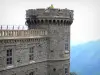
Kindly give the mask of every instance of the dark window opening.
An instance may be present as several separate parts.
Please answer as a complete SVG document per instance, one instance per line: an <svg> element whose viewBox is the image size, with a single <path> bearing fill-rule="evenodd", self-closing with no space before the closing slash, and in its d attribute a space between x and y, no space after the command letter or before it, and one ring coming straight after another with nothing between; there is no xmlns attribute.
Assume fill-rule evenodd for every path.
<svg viewBox="0 0 100 75"><path fill-rule="evenodd" d="M54 19L53 21L54 25L56 23Z"/></svg>
<svg viewBox="0 0 100 75"><path fill-rule="evenodd" d="M29 58L30 61L34 59L34 55L32 53L31 55L30 53Z"/></svg>
<svg viewBox="0 0 100 75"><path fill-rule="evenodd" d="M68 73L68 68L65 68L65 74L67 75Z"/></svg>
<svg viewBox="0 0 100 75"><path fill-rule="evenodd" d="M41 24L43 24L43 20L41 20Z"/></svg>
<svg viewBox="0 0 100 75"><path fill-rule="evenodd" d="M30 72L29 75L34 75L34 72Z"/></svg>
<svg viewBox="0 0 100 75"><path fill-rule="evenodd" d="M63 22L63 20L61 20L61 25Z"/></svg>
<svg viewBox="0 0 100 75"><path fill-rule="evenodd" d="M31 24L31 22L29 18L26 19L26 24Z"/></svg>
<svg viewBox="0 0 100 75"><path fill-rule="evenodd" d="M65 43L65 50L68 50L68 45L69 44Z"/></svg>
<svg viewBox="0 0 100 75"><path fill-rule="evenodd" d="M56 68L53 68L53 71L56 71Z"/></svg>
<svg viewBox="0 0 100 75"><path fill-rule="evenodd" d="M10 50L7 50L7 56L12 56L12 49L8 49Z"/></svg>
<svg viewBox="0 0 100 75"><path fill-rule="evenodd" d="M10 58L7 58L7 65L13 64L12 63L12 57L8 57Z"/></svg>
<svg viewBox="0 0 100 75"><path fill-rule="evenodd" d="M30 47L29 52L29 58L30 62L32 60L34 60L34 47Z"/></svg>

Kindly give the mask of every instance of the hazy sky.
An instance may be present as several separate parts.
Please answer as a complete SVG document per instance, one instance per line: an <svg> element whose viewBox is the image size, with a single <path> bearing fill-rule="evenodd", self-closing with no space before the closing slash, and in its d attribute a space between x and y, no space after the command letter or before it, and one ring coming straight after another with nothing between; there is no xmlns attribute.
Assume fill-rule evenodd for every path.
<svg viewBox="0 0 100 75"><path fill-rule="evenodd" d="M99 18L100 10L99 5L100 7L100 1L98 0L0 0L0 25L25 25L25 12L26 14L25 10L29 9L42 8L46 8L52 4L53 4L55 8L67 8L73 10L74 10L74 21L72 25L71 26L71 44L74 45L75 45L86 42L100 39L100 33L99 35L100 29L99 30L100 26L100 23Z"/></svg>

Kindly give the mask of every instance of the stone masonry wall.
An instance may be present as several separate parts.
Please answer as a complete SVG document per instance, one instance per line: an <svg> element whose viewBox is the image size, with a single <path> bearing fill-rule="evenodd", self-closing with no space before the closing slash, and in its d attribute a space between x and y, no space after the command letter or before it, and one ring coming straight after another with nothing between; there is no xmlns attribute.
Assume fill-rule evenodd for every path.
<svg viewBox="0 0 100 75"><path fill-rule="evenodd" d="M12 75L13 72L11 71L14 70L14 72L18 75L26 75L23 73L25 73L28 69L31 70L29 69L33 69L36 67L32 66L34 67L29 66L32 65L32 64L36 66L35 64L38 64L36 68L37 68L42 69L40 70L41 72L37 72L37 73L41 73L42 72L43 67L44 68L46 67L42 64L46 64L41 61L46 61L47 57L47 53L46 51L48 47L47 46L47 38L43 38L39 39L35 38L36 39L25 39L9 40L0 40L0 75ZM7 65L6 62L6 57L7 59L6 53L7 49L12 49L13 51L13 56L12 54L13 60L13 64L11 65ZM34 46L34 59L33 61L29 61L29 48ZM20 68L21 69L24 70L21 72ZM27 70L24 69L27 67ZM26 71L24 72L23 72L24 71Z"/></svg>

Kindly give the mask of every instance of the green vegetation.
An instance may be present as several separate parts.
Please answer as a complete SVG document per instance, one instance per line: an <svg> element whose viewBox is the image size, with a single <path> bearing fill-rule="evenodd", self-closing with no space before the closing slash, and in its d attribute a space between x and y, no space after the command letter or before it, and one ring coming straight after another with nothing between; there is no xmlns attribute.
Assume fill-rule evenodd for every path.
<svg viewBox="0 0 100 75"><path fill-rule="evenodd" d="M53 9L55 7L51 4L51 6L47 7Z"/></svg>
<svg viewBox="0 0 100 75"><path fill-rule="evenodd" d="M54 8L55 7L51 4L50 8Z"/></svg>

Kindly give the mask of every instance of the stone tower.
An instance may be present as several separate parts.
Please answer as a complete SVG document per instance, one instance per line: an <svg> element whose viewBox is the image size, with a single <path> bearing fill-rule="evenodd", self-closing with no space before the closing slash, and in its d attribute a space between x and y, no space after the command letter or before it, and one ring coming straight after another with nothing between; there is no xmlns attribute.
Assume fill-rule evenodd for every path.
<svg viewBox="0 0 100 75"><path fill-rule="evenodd" d="M67 9L62 9L52 8L50 7L46 9L28 9L26 12L26 25L28 26L28 30L35 29L42 29L47 30L48 34L47 39L47 44L46 49L48 50L45 50L46 56L43 60L40 61L43 62L39 64L41 64L45 63L45 66L41 66L41 70L44 67L46 67L45 72L45 74L42 72L41 71L41 75L69 75L70 57L70 25L72 24L73 20L73 10L70 10L66 8Z"/></svg>

